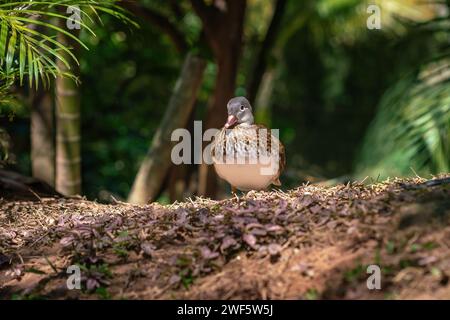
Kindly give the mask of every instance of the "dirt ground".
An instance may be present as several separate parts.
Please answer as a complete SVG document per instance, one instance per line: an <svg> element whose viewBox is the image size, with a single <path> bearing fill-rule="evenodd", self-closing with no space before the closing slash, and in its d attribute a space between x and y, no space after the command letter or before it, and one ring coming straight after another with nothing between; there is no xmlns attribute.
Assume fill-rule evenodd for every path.
<svg viewBox="0 0 450 320"><path fill-rule="evenodd" d="M381 299L450 299L450 184L424 185L425 179L395 180L372 184L355 183L331 187L304 185L290 191L252 192L220 202L200 198L167 206L152 204L141 206L119 203L104 205L78 198L35 197L28 200L0 199L0 299ZM72 265L79 266L81 271L81 289L67 290L67 268ZM379 265L381 273L381 289L368 290L368 265Z"/></svg>

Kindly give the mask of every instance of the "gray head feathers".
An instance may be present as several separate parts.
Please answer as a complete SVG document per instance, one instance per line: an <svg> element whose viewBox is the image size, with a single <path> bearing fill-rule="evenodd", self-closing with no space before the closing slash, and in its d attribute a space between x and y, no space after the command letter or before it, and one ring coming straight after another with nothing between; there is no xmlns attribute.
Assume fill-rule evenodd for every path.
<svg viewBox="0 0 450 320"><path fill-rule="evenodd" d="M244 97L234 97L229 101L227 105L228 115L228 120L225 126L228 128L235 124L246 124L250 125L254 123L254 120L252 112L252 108L249 101Z"/></svg>

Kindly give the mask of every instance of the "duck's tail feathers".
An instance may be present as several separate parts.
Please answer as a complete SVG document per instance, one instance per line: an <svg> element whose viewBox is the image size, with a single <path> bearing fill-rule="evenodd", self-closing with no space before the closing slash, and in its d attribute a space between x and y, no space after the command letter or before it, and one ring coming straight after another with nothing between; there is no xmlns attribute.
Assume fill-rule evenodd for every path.
<svg viewBox="0 0 450 320"><path fill-rule="evenodd" d="M276 186L281 186L281 182L280 182L279 178L278 178L271 183Z"/></svg>

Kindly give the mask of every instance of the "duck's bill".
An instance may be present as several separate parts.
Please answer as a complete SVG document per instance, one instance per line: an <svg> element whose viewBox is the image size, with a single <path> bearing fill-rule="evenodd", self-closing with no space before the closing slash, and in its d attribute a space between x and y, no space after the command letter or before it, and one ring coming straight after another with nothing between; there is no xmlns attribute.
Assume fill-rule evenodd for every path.
<svg viewBox="0 0 450 320"><path fill-rule="evenodd" d="M236 116L232 115L229 115L227 119L227 122L225 124L225 128L227 128L227 129L233 126L237 123L238 120Z"/></svg>

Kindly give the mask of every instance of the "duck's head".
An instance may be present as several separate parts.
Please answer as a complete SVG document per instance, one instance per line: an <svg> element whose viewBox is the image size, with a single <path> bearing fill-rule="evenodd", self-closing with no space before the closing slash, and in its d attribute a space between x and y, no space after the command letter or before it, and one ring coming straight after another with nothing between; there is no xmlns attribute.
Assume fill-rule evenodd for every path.
<svg viewBox="0 0 450 320"><path fill-rule="evenodd" d="M246 124L250 125L254 123L254 118L252 112L252 108L249 101L244 97L235 97L230 100L227 105L228 115L227 121L225 124L226 129L230 128L238 124Z"/></svg>

